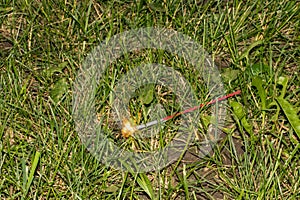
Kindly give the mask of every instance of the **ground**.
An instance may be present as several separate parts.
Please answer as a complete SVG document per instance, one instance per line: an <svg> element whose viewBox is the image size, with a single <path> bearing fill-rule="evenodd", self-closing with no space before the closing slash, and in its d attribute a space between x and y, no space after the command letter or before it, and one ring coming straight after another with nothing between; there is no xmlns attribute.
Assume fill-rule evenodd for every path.
<svg viewBox="0 0 300 200"><path fill-rule="evenodd" d="M69 0L61 1L7 1L3 0L0 9L0 186L0 199L7 199L208 199L300 199L300 156L299 151L300 132L299 128L300 96L299 60L300 54L300 4L296 1L185 1L160 1L156 0L124 1ZM82 64L93 48L117 34L143 27L157 27L171 29L186 35L201 45L215 62L218 67L226 93L242 90L242 94L228 99L226 104L227 112L226 123L217 129L222 134L213 150L206 156L199 159L197 145L201 141L197 140L186 152L173 163L158 171L143 173L125 172L103 164L86 149L75 129L76 125L72 113L73 87L78 71L82 68ZM193 71L193 65L167 52L159 50L145 50L127 54L111 64L100 84L97 95L98 117L108 116L107 121L112 120L110 116L110 93L114 82L135 65L142 63L157 62L172 66L184 75L191 84L200 103L206 100L209 91ZM166 112L170 112L173 108L169 103L173 94L166 89L155 86L153 90L155 98L149 97L149 90L142 91L144 98L134 97L131 102L132 120L136 123L143 119L148 104L160 102L167 107ZM112 134L108 136L117 144L131 150L137 150L143 143L131 137L127 139ZM208 130L204 119L209 119L210 106L202 109L200 133L205 134ZM109 128L112 124L107 122Z"/></svg>

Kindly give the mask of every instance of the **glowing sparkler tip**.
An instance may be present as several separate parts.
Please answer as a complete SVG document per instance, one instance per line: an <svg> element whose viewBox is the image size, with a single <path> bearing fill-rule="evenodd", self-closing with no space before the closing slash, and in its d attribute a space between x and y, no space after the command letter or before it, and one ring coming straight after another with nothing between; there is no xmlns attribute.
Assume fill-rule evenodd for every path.
<svg viewBox="0 0 300 200"><path fill-rule="evenodd" d="M122 121L122 126L121 133L124 138L128 138L128 137L132 136L132 134L136 131L137 131L136 127L134 126L133 125L128 119L124 118Z"/></svg>

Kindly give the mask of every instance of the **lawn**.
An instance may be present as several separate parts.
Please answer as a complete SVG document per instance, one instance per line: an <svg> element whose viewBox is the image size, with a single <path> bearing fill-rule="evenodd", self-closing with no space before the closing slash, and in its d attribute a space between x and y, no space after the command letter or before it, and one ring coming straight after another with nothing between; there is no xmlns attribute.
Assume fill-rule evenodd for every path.
<svg viewBox="0 0 300 200"><path fill-rule="evenodd" d="M296 1L190 1L157 1L143 0L127 1L67 0L63 1L29 0L10 1L2 0L0 8L0 199L300 199L300 20L300 3ZM124 138L120 130L121 122L113 113L114 94L121 85L124 95L131 85L122 84L123 77L138 66L155 62L176 70L190 85L197 104L206 102L241 89L241 94L229 98L225 101L216 103L227 109L224 121L216 126L213 110L215 105L204 106L196 112L200 115L187 114L197 126L189 147L172 162L156 170L138 173L106 164L97 150L91 153L83 142L83 137L74 113L74 100L78 75L93 51L100 44L107 44L118 34L147 27L162 28L182 34L203 47L216 65L222 82L222 95L212 96L210 87L195 65L187 59L162 49L140 49L124 54L112 62L99 79L95 91L96 118L100 121L107 138L117 146L130 152L151 151L167 145L178 133L185 115L178 116L150 139L140 139L137 134ZM126 109L120 109L121 116L126 115L125 110L130 110L129 122L139 124L149 122L148 112L154 113L160 108L162 116L171 115L180 111L180 104L197 105L191 103L187 90L180 96L166 86L151 83L140 87L127 99ZM220 135L212 151L208 155L200 156L202 140L210 130L211 126ZM152 75L154 70L145 70L140 73Z"/></svg>

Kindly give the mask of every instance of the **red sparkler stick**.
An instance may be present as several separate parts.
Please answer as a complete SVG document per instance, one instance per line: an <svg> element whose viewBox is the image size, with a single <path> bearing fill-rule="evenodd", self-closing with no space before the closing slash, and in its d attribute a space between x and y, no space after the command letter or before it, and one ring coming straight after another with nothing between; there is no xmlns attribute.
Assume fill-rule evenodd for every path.
<svg viewBox="0 0 300 200"><path fill-rule="evenodd" d="M195 106L193 107L180 112L174 114L169 116L167 116L159 120L155 120L147 123L145 124L137 125L135 128L138 130L151 126L156 124L160 121L161 122L165 122L175 117L183 114L188 113L203 107L208 105L213 104L220 101L224 100L237 95L241 93L241 90L237 90L239 91L236 91L227 95L221 97L213 100L209 102L200 104L201 105Z"/></svg>

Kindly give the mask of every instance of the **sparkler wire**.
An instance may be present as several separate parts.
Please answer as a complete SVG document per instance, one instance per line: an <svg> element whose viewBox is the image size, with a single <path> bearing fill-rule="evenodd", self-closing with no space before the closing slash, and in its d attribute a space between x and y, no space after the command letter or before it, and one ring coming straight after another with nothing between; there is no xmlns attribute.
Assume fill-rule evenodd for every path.
<svg viewBox="0 0 300 200"><path fill-rule="evenodd" d="M172 115L167 116L159 120L155 120L147 123L145 124L141 124L136 126L135 129L140 130L157 124L160 123L158 122L163 123L175 117L183 114L188 113L203 107L206 106L216 103L229 98L240 94L241 92L241 90L238 90L234 92L224 96L218 98L206 103L203 103L197 106L192 107L180 112L176 113Z"/></svg>

